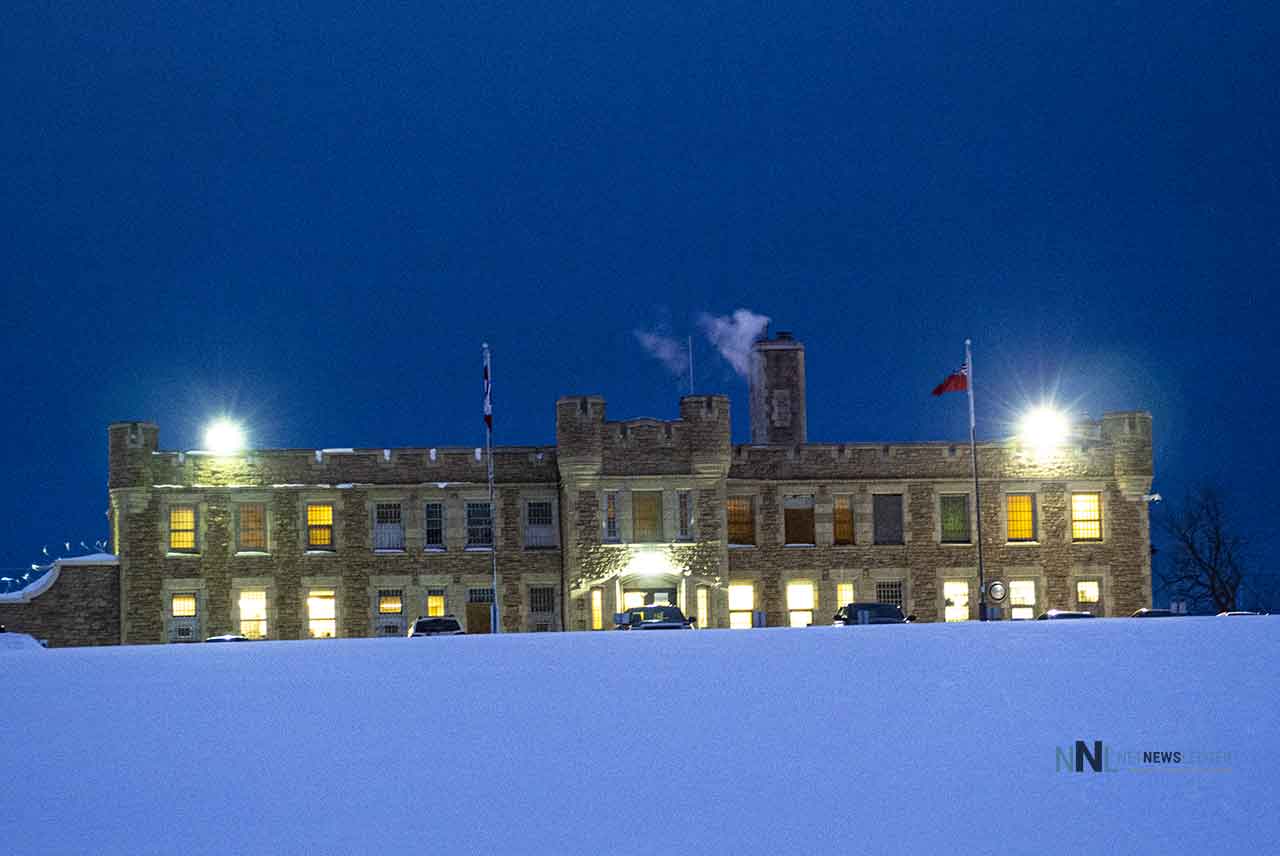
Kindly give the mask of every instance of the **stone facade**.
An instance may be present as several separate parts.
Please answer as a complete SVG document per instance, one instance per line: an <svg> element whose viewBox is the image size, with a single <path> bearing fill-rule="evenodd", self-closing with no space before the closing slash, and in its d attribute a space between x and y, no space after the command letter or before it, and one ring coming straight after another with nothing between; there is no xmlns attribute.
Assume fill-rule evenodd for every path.
<svg viewBox="0 0 1280 856"><path fill-rule="evenodd" d="M0 622L8 631L26 633L52 647L68 647L118 644L120 640L120 594L118 565L114 556L91 556L78 559L59 559L44 576L23 590L0 596Z"/></svg>
<svg viewBox="0 0 1280 856"><path fill-rule="evenodd" d="M753 444L732 445L729 400L719 394L682 397L678 420L608 421L601 396L570 396L556 402L556 446L495 449L494 547L478 544L472 513L487 502L486 463L480 449L458 448L255 450L228 456L161 451L155 424L115 423L108 430L110 515L120 563L118 639L130 643L170 641L185 622L184 639L243 630L249 609L270 638L392 633L429 609L456 614L470 632L485 631L495 549L502 631L609 629L613 613L633 604L671 600L708 627L826 623L844 601L893 600L924 621L978 617L977 531L981 531L986 578L1016 585L1018 602L993 603L999 618L1070 607L1119 616L1151 603L1147 504L1152 474L1150 414L1126 411L1075 426L1067 442L1046 453L1013 440L980 444L981 528L977 516L969 446L961 443L807 443L803 345L782 334L757 345L751 394ZM328 508L322 548L316 549L310 507ZM250 518L261 528L250 545L241 531ZM188 527L178 550L172 526ZM1093 531L1072 516L1092 514ZM399 614L383 608L399 597Z"/></svg>

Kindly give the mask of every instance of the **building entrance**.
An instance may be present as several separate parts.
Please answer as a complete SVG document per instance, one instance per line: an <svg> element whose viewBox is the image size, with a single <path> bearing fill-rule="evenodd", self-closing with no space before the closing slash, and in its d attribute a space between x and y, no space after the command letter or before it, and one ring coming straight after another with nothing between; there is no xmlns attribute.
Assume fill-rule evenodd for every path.
<svg viewBox="0 0 1280 856"><path fill-rule="evenodd" d="M623 610L644 606L675 605L677 591L673 588L656 588L654 589L626 589L623 593Z"/></svg>

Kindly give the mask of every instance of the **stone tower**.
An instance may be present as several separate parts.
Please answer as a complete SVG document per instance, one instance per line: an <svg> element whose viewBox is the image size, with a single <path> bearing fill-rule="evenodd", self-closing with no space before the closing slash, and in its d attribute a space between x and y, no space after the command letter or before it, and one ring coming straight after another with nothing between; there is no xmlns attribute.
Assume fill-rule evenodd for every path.
<svg viewBox="0 0 1280 856"><path fill-rule="evenodd" d="M752 350L749 381L751 444L789 445L806 443L806 420L804 346L788 332L779 332L774 339L762 339L755 342Z"/></svg>

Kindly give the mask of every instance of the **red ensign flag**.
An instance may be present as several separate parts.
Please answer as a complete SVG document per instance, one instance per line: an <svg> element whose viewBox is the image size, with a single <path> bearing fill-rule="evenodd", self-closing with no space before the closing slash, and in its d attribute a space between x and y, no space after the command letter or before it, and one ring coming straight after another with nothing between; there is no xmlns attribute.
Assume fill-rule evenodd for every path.
<svg viewBox="0 0 1280 856"><path fill-rule="evenodd" d="M933 389L932 394L937 397L947 392L964 391L968 390L968 365L966 363L947 377L943 382Z"/></svg>

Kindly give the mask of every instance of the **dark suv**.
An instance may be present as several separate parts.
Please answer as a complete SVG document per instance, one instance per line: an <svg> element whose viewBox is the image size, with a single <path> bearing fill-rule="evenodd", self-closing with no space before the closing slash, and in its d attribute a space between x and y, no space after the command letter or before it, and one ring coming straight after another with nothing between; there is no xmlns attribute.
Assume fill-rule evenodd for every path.
<svg viewBox="0 0 1280 856"><path fill-rule="evenodd" d="M465 631L461 627L457 619L452 614L440 617L420 617L414 622L409 631L407 638L448 635L464 635Z"/></svg>
<svg viewBox="0 0 1280 856"><path fill-rule="evenodd" d="M686 618L678 607L666 605L636 607L615 615L615 629L636 630L690 629L696 619L692 617Z"/></svg>
<svg viewBox="0 0 1280 856"><path fill-rule="evenodd" d="M902 609L895 604L879 603L851 603L840 608L833 618L833 624L839 626L847 626L867 624L904 624L915 621L915 615L904 616Z"/></svg>

